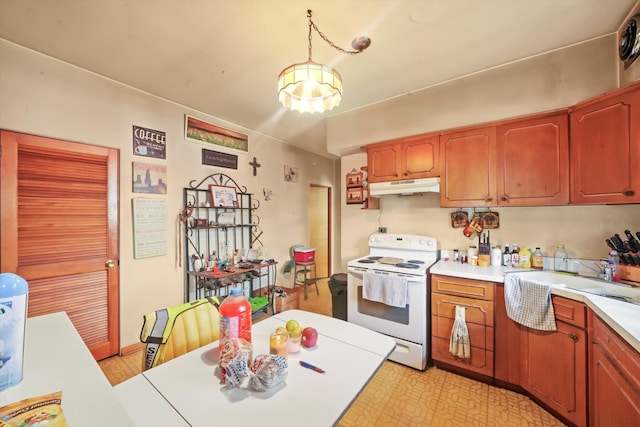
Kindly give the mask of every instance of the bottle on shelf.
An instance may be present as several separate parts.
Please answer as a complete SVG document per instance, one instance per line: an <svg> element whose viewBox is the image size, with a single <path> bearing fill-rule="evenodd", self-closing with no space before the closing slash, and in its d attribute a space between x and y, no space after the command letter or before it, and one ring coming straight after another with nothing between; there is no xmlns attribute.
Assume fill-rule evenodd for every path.
<svg viewBox="0 0 640 427"><path fill-rule="evenodd" d="M559 244L556 249L554 257L554 271L565 271L567 270L565 266L568 256L564 246L564 244Z"/></svg>
<svg viewBox="0 0 640 427"><path fill-rule="evenodd" d="M532 255L531 261L531 265L533 269L535 269L542 270L544 266L544 257L542 252L539 247L536 247L535 250Z"/></svg>
<svg viewBox="0 0 640 427"><path fill-rule="evenodd" d="M518 258L519 258L518 264L519 268L523 268L527 269L531 268L531 253L529 249L525 246L524 246L519 250L518 254Z"/></svg>
<svg viewBox="0 0 640 427"><path fill-rule="evenodd" d="M498 246L494 246L491 250L490 255L490 265L493 266L501 266L502 264L502 253L499 247Z"/></svg>
<svg viewBox="0 0 640 427"><path fill-rule="evenodd" d="M508 267L512 266L511 265L511 253L509 249L509 245L505 245L505 249L502 255L502 265Z"/></svg>
<svg viewBox="0 0 640 427"><path fill-rule="evenodd" d="M512 247L511 256L511 267L518 268L519 266L519 250L517 245L513 245Z"/></svg>

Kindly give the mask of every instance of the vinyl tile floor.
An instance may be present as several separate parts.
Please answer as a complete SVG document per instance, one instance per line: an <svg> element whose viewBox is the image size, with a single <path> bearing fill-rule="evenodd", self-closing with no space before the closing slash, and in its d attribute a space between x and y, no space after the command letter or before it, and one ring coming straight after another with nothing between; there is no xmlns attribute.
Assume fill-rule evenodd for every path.
<svg viewBox="0 0 640 427"><path fill-rule="evenodd" d="M565 425L527 397L514 392L499 388L433 367L422 372L387 360L338 424L339 427L387 427L440 426L491 427L495 426L550 427ZM143 351L139 351L128 355L111 357L98 363L113 386L141 372ZM300 309L332 316L331 296L326 279L318 282L320 295L317 295L314 286L308 289L309 300L300 299Z"/></svg>

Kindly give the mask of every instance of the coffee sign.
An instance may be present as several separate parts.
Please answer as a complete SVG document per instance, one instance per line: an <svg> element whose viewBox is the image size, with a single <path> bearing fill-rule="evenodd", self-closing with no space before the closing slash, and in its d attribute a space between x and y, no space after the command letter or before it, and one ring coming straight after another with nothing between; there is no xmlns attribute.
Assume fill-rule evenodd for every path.
<svg viewBox="0 0 640 427"><path fill-rule="evenodd" d="M136 126L134 124L133 129L133 154L139 156L156 158L161 159L166 159L166 133L159 131Z"/></svg>

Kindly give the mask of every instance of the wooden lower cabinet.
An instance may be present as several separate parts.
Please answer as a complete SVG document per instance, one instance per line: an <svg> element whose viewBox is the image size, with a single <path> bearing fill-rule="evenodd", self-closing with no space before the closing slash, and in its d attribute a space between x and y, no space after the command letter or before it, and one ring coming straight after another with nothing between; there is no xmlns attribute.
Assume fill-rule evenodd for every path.
<svg viewBox="0 0 640 427"><path fill-rule="evenodd" d="M589 410L590 426L599 427L615 426L619 427L640 425L640 357L638 352L621 339L614 331L591 311L589 318L590 331L589 380Z"/></svg>
<svg viewBox="0 0 640 427"><path fill-rule="evenodd" d="M433 275L432 281L432 358L436 361L468 371L489 377L493 377L494 363L494 283ZM449 344L452 328L454 323L456 306L465 307L465 320L469 333L469 339L471 347L470 358L466 359L456 357L449 352Z"/></svg>

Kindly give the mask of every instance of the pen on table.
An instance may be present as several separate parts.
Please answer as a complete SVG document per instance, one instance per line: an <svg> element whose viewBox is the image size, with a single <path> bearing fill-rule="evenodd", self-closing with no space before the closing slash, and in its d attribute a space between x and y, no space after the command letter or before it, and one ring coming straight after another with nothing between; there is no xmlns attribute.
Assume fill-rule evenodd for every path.
<svg viewBox="0 0 640 427"><path fill-rule="evenodd" d="M313 365L303 361L299 361L299 362L301 366L315 371L320 373L324 373L326 372L322 369Z"/></svg>

